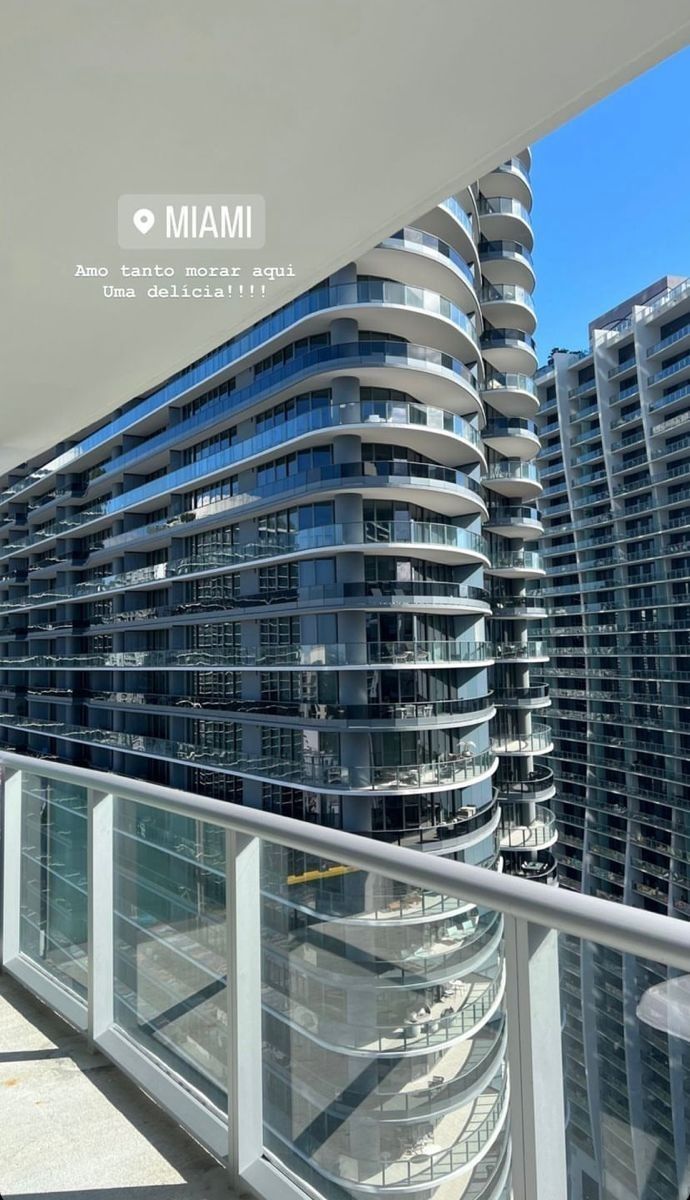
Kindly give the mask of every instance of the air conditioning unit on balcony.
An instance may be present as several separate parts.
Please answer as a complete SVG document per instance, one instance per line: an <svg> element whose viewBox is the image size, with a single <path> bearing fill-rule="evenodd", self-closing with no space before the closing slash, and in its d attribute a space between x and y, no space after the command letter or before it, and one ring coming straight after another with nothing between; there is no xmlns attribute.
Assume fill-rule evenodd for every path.
<svg viewBox="0 0 690 1200"><path fill-rule="evenodd" d="M460 820L465 820L475 816L477 811L476 806L465 806L458 809L457 815Z"/></svg>

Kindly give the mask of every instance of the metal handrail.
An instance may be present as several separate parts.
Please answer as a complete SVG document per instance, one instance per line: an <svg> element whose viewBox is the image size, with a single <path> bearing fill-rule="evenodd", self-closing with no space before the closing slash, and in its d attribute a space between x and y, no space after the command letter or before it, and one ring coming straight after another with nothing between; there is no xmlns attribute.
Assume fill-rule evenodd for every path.
<svg viewBox="0 0 690 1200"><path fill-rule="evenodd" d="M127 800L142 803L192 819L209 821L230 831L264 839L358 869L393 878L413 886L456 897L539 925L617 949L690 972L690 939L685 921L562 889L536 887L530 881L402 847L392 852L388 845L352 833L314 825L294 819L119 776L2 751L0 757L2 770L21 770L58 781L89 787L101 794L112 793Z"/></svg>

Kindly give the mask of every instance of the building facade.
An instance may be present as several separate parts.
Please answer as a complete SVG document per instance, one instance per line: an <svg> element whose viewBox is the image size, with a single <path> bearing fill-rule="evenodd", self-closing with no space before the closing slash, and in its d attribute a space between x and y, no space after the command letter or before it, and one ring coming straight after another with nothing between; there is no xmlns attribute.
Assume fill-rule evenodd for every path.
<svg viewBox="0 0 690 1200"><path fill-rule="evenodd" d="M544 613L536 588L545 571L532 543L539 536L533 286L529 151L525 151L227 344L8 478L0 496L1 728L3 746L141 778L554 883L553 774L540 758L550 750L544 644L530 633ZM296 855L265 854L263 922L271 935L263 966L267 1144L288 1165L330 1195L386 1194L501 1200L511 1192L501 919L494 913L401 889ZM175 1021L161 1019L159 991L183 952L171 936L214 900L216 847L133 819L117 831L129 881L120 898L118 1010L133 1037L173 1038L189 1057L191 1081L210 1097L223 1085L223 1039L211 1055L175 1024L190 998L176 994ZM36 910L24 914L39 943L67 957L78 938L69 926L69 898L51 908L51 884L38 871ZM138 855L168 854L156 896L137 884ZM221 1029L223 1016L204 995L205 1018ZM70 835L50 822L42 836ZM47 809L38 796L35 834ZM400 1009L401 979L409 1000Z"/></svg>
<svg viewBox="0 0 690 1200"><path fill-rule="evenodd" d="M690 720L690 282L666 277L592 323L588 352L555 352L552 364L539 371L542 501L551 658L548 673L553 698L560 885L683 919L690 915L690 782L687 771ZM690 1065L684 1043L639 1022L634 1013L640 993L666 976L657 966L566 938L560 953L572 1195L620 1200L659 1200L688 1194L690 1140Z"/></svg>

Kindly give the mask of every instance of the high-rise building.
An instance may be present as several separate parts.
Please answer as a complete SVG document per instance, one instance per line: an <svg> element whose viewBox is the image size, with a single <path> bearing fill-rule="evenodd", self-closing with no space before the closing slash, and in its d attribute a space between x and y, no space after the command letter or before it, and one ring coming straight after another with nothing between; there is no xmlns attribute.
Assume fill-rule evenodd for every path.
<svg viewBox="0 0 690 1200"><path fill-rule="evenodd" d="M4 746L170 785L554 883L553 773L539 760L550 748L550 731L538 718L549 699L540 671L546 654L529 629L545 614L533 586L545 573L531 542L539 535L534 330L530 158L527 150L382 242L324 282L97 425L11 473L2 491L0 721ZM275 1152L334 1196L393 1189L409 1195L498 1200L510 1194L501 917L474 907L392 888L293 855L266 863L265 916L275 935L264 962L267 1115ZM118 947L131 948L132 926L152 934L179 904L193 904L189 886L160 869L159 895L138 896L136 863L152 839L144 822L118 831L132 875ZM221 1087L224 1063L200 1058L187 1037L191 1078ZM56 941L69 916L66 907L36 915L45 942ZM381 977L376 1006L358 994L357 974L366 968ZM350 934L341 940L318 927L321 914L342 919ZM147 970L166 970L179 948L167 939L164 957L147 956ZM133 1003L124 966L120 1006ZM185 858L187 840L167 840Z"/></svg>
<svg viewBox="0 0 690 1200"><path fill-rule="evenodd" d="M548 581L551 686L561 885L678 918L690 915L690 784L687 771L690 729L690 281L664 278L591 323L588 352L554 352L551 364L539 371L543 544ZM633 1200L665 1200L687 1193L690 1144L690 1061L680 1042L635 1020L635 995L664 978L666 972L632 958L566 938L560 953L572 1195Z"/></svg>

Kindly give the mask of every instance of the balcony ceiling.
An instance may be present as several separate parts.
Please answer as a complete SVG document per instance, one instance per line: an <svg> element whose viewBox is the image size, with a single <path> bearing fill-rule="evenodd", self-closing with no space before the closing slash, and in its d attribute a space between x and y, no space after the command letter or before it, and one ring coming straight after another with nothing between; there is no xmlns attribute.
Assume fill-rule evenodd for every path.
<svg viewBox="0 0 690 1200"><path fill-rule="evenodd" d="M315 282L460 187L686 43L690 29L688 1L580 0L577 6L551 0L498 0L482 4L405 0L233 0L117 0L5 0L3 15L3 264L4 306L0 469L10 469L142 392ZM117 248L115 214L119 194L144 193L261 193L266 197L268 238L265 250L224 255L196 251L122 252ZM106 266L118 287L120 263L180 265L232 263L294 266L295 275L269 284L264 300L167 300L103 298L100 280L73 278L76 264Z"/></svg>

